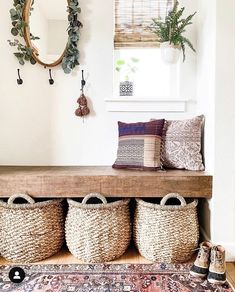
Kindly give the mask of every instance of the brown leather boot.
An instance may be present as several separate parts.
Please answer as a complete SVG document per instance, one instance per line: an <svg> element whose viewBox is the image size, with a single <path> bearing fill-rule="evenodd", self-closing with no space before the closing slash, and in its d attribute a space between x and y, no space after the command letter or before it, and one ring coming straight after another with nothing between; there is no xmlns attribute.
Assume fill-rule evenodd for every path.
<svg viewBox="0 0 235 292"><path fill-rule="evenodd" d="M222 284L226 282L226 273L225 254L225 250L222 246L218 245L219 246L214 246L211 250L211 262L209 268L208 281L213 284Z"/></svg>
<svg viewBox="0 0 235 292"><path fill-rule="evenodd" d="M210 257L210 253L213 246L210 242L206 241L205 241L200 244L200 246L199 251L196 259L190 271L190 275L194 276L195 277L203 278L207 276L208 275L209 267L210 261L209 263Z"/></svg>

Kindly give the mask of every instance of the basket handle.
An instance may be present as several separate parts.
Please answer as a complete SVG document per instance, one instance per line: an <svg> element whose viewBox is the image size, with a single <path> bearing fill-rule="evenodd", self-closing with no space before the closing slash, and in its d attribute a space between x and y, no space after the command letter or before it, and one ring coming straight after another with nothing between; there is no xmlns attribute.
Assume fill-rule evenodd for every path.
<svg viewBox="0 0 235 292"><path fill-rule="evenodd" d="M186 204L187 204L185 200L182 196L177 193L170 193L168 194L162 198L161 202L160 203L161 206L164 206L169 199L172 198L176 198L181 202L181 206L186 206Z"/></svg>
<svg viewBox="0 0 235 292"><path fill-rule="evenodd" d="M91 193L87 195L83 198L82 203L82 204L86 204L89 199L92 198L97 198L101 200L103 204L107 204L107 202L106 198L102 195L98 193Z"/></svg>
<svg viewBox="0 0 235 292"><path fill-rule="evenodd" d="M13 204L14 200L18 198L22 198L26 200L28 203L33 204L35 203L35 200L27 194L16 194L12 195L8 200L7 203L9 204Z"/></svg>

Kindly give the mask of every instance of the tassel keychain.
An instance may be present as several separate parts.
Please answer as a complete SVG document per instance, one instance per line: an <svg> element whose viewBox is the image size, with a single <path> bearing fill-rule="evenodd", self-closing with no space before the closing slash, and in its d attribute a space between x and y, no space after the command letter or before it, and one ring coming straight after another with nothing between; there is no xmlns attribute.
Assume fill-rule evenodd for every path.
<svg viewBox="0 0 235 292"><path fill-rule="evenodd" d="M89 114L90 112L90 110L88 106L87 105L87 99L84 94L84 86L86 85L86 81L84 79L84 70L82 70L82 74L81 87L81 94L77 101L77 102L79 106L75 112L75 115L79 117L83 117Z"/></svg>

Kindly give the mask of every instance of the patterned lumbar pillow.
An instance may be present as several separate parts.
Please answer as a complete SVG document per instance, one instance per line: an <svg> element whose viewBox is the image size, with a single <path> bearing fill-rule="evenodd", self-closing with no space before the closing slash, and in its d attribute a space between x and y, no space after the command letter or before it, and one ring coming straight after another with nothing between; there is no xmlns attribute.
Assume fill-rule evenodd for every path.
<svg viewBox="0 0 235 292"><path fill-rule="evenodd" d="M204 122L204 116L199 116L194 118L186 120L178 120L166 121L163 132L162 143L162 161L164 166L170 168L184 169L191 170L204 170L204 166L202 160L201 148L202 126Z"/></svg>
<svg viewBox="0 0 235 292"><path fill-rule="evenodd" d="M165 120L162 119L144 123L143 122L135 123L126 123L118 122L119 130L119 141L117 154L117 158L114 164L113 163L113 168L129 168L146 169L155 170L161 168L161 140L163 128Z"/></svg>

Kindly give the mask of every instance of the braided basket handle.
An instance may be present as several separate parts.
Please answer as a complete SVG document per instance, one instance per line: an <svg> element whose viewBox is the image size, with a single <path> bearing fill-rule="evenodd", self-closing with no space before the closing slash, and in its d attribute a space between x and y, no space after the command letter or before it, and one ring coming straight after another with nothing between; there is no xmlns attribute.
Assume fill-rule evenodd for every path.
<svg viewBox="0 0 235 292"><path fill-rule="evenodd" d="M91 193L87 195L86 195L82 201L82 204L86 204L89 199L92 198L97 198L101 200L103 204L107 204L107 202L106 198L102 195L98 193Z"/></svg>
<svg viewBox="0 0 235 292"><path fill-rule="evenodd" d="M186 204L187 204L185 200L182 196L177 193L170 193L168 194L162 198L161 202L160 203L161 206L164 206L169 199L172 198L176 198L181 202L181 206L186 206Z"/></svg>
<svg viewBox="0 0 235 292"><path fill-rule="evenodd" d="M9 204L13 204L14 200L18 198L22 198L26 200L28 203L33 204L35 203L35 200L27 194L16 194L12 195L8 200L7 203Z"/></svg>

